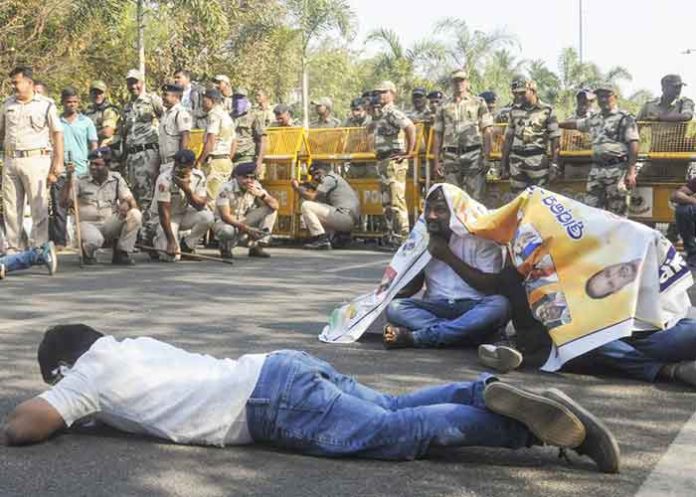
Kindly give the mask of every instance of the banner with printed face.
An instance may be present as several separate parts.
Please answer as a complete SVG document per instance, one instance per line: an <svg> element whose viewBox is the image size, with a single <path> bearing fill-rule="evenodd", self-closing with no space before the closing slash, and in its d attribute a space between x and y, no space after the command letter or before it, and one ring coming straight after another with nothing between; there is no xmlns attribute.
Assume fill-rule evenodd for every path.
<svg viewBox="0 0 696 497"><path fill-rule="evenodd" d="M553 343L551 354L542 370L557 371L566 361L616 339L629 336L636 330L665 329L687 315L691 303L686 292L693 282L686 264L671 244L658 232L648 227L540 188L529 188L509 203L493 211L485 212L462 191L452 185L434 185L442 187L453 214L450 224L454 233L468 232L506 245L511 261L524 278L524 285L532 314L546 326ZM388 303L395 293L385 295L377 315ZM427 255L427 231L419 243Z"/></svg>

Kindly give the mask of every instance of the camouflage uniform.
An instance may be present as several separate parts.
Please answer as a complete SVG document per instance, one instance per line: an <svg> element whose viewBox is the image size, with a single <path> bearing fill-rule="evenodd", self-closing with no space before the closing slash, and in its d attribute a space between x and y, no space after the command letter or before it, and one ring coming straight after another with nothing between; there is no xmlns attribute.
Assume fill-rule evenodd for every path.
<svg viewBox="0 0 696 497"><path fill-rule="evenodd" d="M614 109L605 115L602 111L588 118L577 120L577 130L591 134L593 146L593 165L588 177L586 203L591 206L605 209L618 215L625 216L627 212L627 192L619 189L619 185L626 173L629 146L630 142L639 140L637 125L632 115L618 109Z"/></svg>
<svg viewBox="0 0 696 497"><path fill-rule="evenodd" d="M201 169L204 173L207 179L207 187L208 205L211 212L215 209L215 202L220 188L229 178L232 172L233 167L230 155L232 142L235 140L235 130L232 118L224 111L220 105L216 105L207 115L207 121L206 134L213 134L217 137L215 146L213 150L209 155L206 163L202 165Z"/></svg>
<svg viewBox="0 0 696 497"><path fill-rule="evenodd" d="M84 113L88 117L92 120L97 130L99 141L99 147L107 146L114 142L116 134L110 138L103 137L103 129L107 127L117 130L119 118L119 113L118 108L107 101L105 101L100 105L90 104Z"/></svg>
<svg viewBox="0 0 696 497"><path fill-rule="evenodd" d="M641 122L645 121L652 122L660 122L663 115L677 113L694 116L694 103L691 99L684 97L677 98L672 102L667 105L663 104L661 96L660 97L647 101L642 107L635 120ZM664 122L658 127L651 128L651 151L666 151L668 150L659 150L659 146L669 142L678 142L685 143L688 119L683 122ZM686 179L696 176L696 162L691 161L688 165ZM646 169L652 169L652 165L659 166L660 164L671 163L668 161L650 161L650 166L643 164L644 170L640 171L642 174L649 173ZM654 168L659 171L659 167Z"/></svg>
<svg viewBox="0 0 696 497"><path fill-rule="evenodd" d="M367 113L362 119L358 119L352 116L352 115L347 118L343 123L343 127L348 128L361 127L365 127L369 126L372 122L372 117Z"/></svg>
<svg viewBox="0 0 696 497"><path fill-rule="evenodd" d="M403 240L408 236L409 228L408 208L406 202L406 178L408 170L408 161L398 162L389 158L394 155L404 153L404 144L402 134L402 130L414 123L392 103L381 107L381 114L375 125L375 146L378 162L378 171L380 176L382 203L387 224L388 236Z"/></svg>
<svg viewBox="0 0 696 497"><path fill-rule="evenodd" d="M257 112L249 111L244 114L233 119L236 135L237 147L234 159L234 165L246 162L255 162L257 155L257 150L262 137L266 135L266 129L264 116Z"/></svg>
<svg viewBox="0 0 696 497"><path fill-rule="evenodd" d="M509 160L511 183L512 192L518 192L531 185L544 186L548 184L549 176L549 163L547 152L550 141L555 138L560 138L561 134L557 119L551 107L539 100L534 106L528 107L524 104L515 104L510 111L508 123L508 130L513 133L513 140Z"/></svg>
<svg viewBox="0 0 696 497"><path fill-rule="evenodd" d="M318 118L310 123L310 128L337 128L341 126L340 120L332 115L329 115L326 120Z"/></svg>
<svg viewBox="0 0 696 497"><path fill-rule="evenodd" d="M424 109L420 110L413 109L406 113L407 117L414 123L424 123L430 125L434 122L435 114L426 106Z"/></svg>
<svg viewBox="0 0 696 497"><path fill-rule="evenodd" d="M139 206L144 209L144 225L149 221L149 212L145 207L151 204L156 176L160 161L158 147L158 120L162 115L164 111L160 97L154 94L143 93L135 99L128 102L122 110L120 134L125 146L124 153L126 153L125 166L126 178L132 190L134 196Z"/></svg>
<svg viewBox="0 0 696 497"><path fill-rule="evenodd" d="M472 95L464 95L459 101L451 100L439 108L434 120L434 129L441 137L442 163L444 171L445 181L463 189L477 200L483 201L485 193L487 169L484 164L484 158L482 152L482 131L491 126L493 122L485 102L482 98Z"/></svg>

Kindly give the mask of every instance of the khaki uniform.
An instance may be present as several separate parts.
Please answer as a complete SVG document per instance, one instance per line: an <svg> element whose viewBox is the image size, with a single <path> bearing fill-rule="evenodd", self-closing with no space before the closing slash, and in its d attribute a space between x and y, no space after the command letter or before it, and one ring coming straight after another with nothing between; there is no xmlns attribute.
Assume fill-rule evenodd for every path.
<svg viewBox="0 0 696 497"><path fill-rule="evenodd" d="M361 127L365 127L369 126L372 122L372 117L367 113L363 118L359 119L356 118L351 115L343 122L343 127L348 128Z"/></svg>
<svg viewBox="0 0 696 497"><path fill-rule="evenodd" d="M270 127L271 123L275 121L275 115L272 108L265 109L265 110L258 106L253 108L253 112L259 116L265 128Z"/></svg>
<svg viewBox="0 0 696 497"><path fill-rule="evenodd" d="M606 114L600 112L588 118L577 121L577 127L579 131L590 133L593 145L593 165L587 180L587 188L586 203L591 206L605 209L623 217L627 214L628 200L627 192L618 189L626 173L629 147L630 142L639 140L638 130L634 117L618 108Z"/></svg>
<svg viewBox="0 0 696 497"><path fill-rule="evenodd" d="M508 123L508 130L514 134L509 160L512 192L518 192L531 185L547 186L549 178L549 161L547 155L550 140L561 137L561 133L557 119L553 111L552 107L539 100L534 106L528 107L524 104L515 104L510 111Z"/></svg>
<svg viewBox="0 0 696 497"><path fill-rule="evenodd" d="M452 100L441 106L435 117L434 126L435 133L441 134L442 140L442 163L446 182L453 184L461 188L478 201L483 201L485 196L487 168L484 163L482 148L483 143L482 132L494 123L483 98L472 95L465 95L458 101Z"/></svg>
<svg viewBox="0 0 696 497"><path fill-rule="evenodd" d="M204 172L207 179L207 188L208 206L212 213L215 209L215 200L223 183L229 180L233 168L233 164L230 155L232 144L236 137L234 123L231 117L223 110L221 106L216 106L208 113L207 120L206 135L211 134L216 136L216 144L206 163L202 165L201 170Z"/></svg>
<svg viewBox="0 0 696 497"><path fill-rule="evenodd" d="M88 117L92 120L97 130L99 143L99 147L107 146L115 141L116 134L110 138L106 138L103 133L104 128L111 127L115 133L118 128L119 116L119 112L118 108L106 101L100 105L90 104L84 113Z"/></svg>
<svg viewBox="0 0 696 497"><path fill-rule="evenodd" d="M381 114L375 125L375 146L378 162L378 171L380 176L382 201L387 226L388 236L403 240L408 236L409 228L408 208L406 202L406 178L408 170L408 161L398 162L389 158L393 155L403 153L405 148L402 131L414 123L392 103L381 108Z"/></svg>
<svg viewBox="0 0 696 497"><path fill-rule="evenodd" d="M322 119L318 118L314 120L310 124L310 128L337 128L341 126L340 120L332 115L328 115L330 116L326 119Z"/></svg>
<svg viewBox="0 0 696 497"><path fill-rule="evenodd" d="M247 225L267 231L269 239L277 217L277 212L266 205L264 201L248 192L242 190L234 177L233 178L222 186L215 202L216 208L216 219L213 229L214 234L224 246L220 248L230 250L238 244L243 235L236 227L228 224L221 219L219 208L227 205L235 219ZM255 186L261 191L267 194L258 181ZM250 248L258 243L250 240L249 244Z"/></svg>
<svg viewBox="0 0 696 497"><path fill-rule="evenodd" d="M358 196L348 183L342 177L332 172L324 176L316 191L317 195L314 201L304 200L301 205L301 211L304 222L311 236L318 236L323 234L327 231L334 232L350 232L360 218L360 204Z"/></svg>
<svg viewBox="0 0 696 497"><path fill-rule="evenodd" d="M209 230L213 223L213 214L209 209L198 210L189 204L186 196L172 180L172 171L161 173L156 182L153 207L157 210L156 203L163 202L171 204L171 215L170 219L172 231L179 250L179 231L190 231L184 239L188 247L195 248L202 237ZM207 195L206 178L202 171L193 168L190 178L192 192L197 196L203 196ZM160 250L167 250L167 238L162 227L158 225L153 245ZM160 260L178 260L180 256L174 258L160 252Z"/></svg>
<svg viewBox="0 0 696 497"><path fill-rule="evenodd" d="M120 217L118 209L120 203L132 198L133 194L122 176L116 172L109 172L106 180L101 184L88 175L78 178L75 185L80 221L80 227L83 249L87 257L94 257L96 251L106 243L117 242L116 249L131 253L134 249L138 232L142 224L142 213L137 209L130 209L125 218Z"/></svg>
<svg viewBox="0 0 696 497"><path fill-rule="evenodd" d="M231 115L231 114L233 110L233 99L231 96L225 97L223 95L223 100L222 107L223 109L226 113Z"/></svg>
<svg viewBox="0 0 696 497"><path fill-rule="evenodd" d="M250 111L232 120L234 121L237 145L236 153L234 159L234 165L247 162L254 162L256 159L257 149L262 137L266 135L265 117L259 112Z"/></svg>
<svg viewBox="0 0 696 497"><path fill-rule="evenodd" d="M49 240L49 218L48 211L49 191L47 187L47 178L51 165L51 133L63 131L55 105L48 99L36 93L30 101L21 103L13 95L5 100L0 111L0 136L4 138L4 164L2 170L2 191L7 250L11 252L24 250L27 246L22 226L25 203L28 197L33 222L29 242L30 246L40 246Z"/></svg>
<svg viewBox="0 0 696 497"><path fill-rule="evenodd" d="M125 173L126 177L139 206L150 206L153 196L154 185L160 161L158 149L158 119L162 116L164 111L160 97L154 94L143 93L135 99L128 102L123 108L120 125L121 140L125 142ZM149 211L145 210L145 216L147 221Z"/></svg>
<svg viewBox="0 0 696 497"><path fill-rule="evenodd" d="M643 105L636 119L638 122L647 121L661 121L663 116L667 114L678 113L683 115L687 119L682 123L664 122L658 127L651 127L651 152L672 151L664 149L664 145L668 143L685 143L688 122L694 117L694 102L689 98L681 97L668 104L661 102L663 98L659 97L648 101ZM667 161L652 161L644 164L640 171L641 176L649 176L660 175L660 166L664 165L668 166L673 162ZM692 161L688 164L686 180L696 175L696 162Z"/></svg>
<svg viewBox="0 0 696 497"><path fill-rule="evenodd" d="M160 159L159 174L172 169L174 162L174 155L179 151L182 132L191 132L193 119L189 111L179 103L168 109L165 110L159 124L159 133L158 140Z"/></svg>

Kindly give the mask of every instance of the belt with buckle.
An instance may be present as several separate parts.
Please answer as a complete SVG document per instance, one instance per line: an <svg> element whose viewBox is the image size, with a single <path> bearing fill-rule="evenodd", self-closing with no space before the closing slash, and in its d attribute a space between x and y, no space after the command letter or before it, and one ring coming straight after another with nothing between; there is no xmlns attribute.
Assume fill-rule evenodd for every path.
<svg viewBox="0 0 696 497"><path fill-rule="evenodd" d="M208 157L213 160L225 158L230 158L229 154L212 154L208 156Z"/></svg>
<svg viewBox="0 0 696 497"><path fill-rule="evenodd" d="M148 143L150 144L128 146L128 153L131 154L142 152L146 150L158 150L159 148L158 144L154 143Z"/></svg>
<svg viewBox="0 0 696 497"><path fill-rule="evenodd" d="M610 159L606 161L601 162L602 167L603 166L612 166L622 164L626 162L627 162L627 157L623 156L625 157L619 157Z"/></svg>
<svg viewBox="0 0 696 497"><path fill-rule="evenodd" d="M528 157L545 154L546 150L542 148L535 148L533 149L513 149L512 152L513 154L524 157Z"/></svg>
<svg viewBox="0 0 696 497"><path fill-rule="evenodd" d="M25 158L37 156L51 155L51 150L46 148L36 148L38 149L21 150L7 151L6 155L11 158Z"/></svg>
<svg viewBox="0 0 696 497"><path fill-rule="evenodd" d="M460 155L468 153L476 150L480 150L482 145L478 144L480 145L474 145L467 147L462 148L458 147L444 147L443 151L450 153L458 154Z"/></svg>

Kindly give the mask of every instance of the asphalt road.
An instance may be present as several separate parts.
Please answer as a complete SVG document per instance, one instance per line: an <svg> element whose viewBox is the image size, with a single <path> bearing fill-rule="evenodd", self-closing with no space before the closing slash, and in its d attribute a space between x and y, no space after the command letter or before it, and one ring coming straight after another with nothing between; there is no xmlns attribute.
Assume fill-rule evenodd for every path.
<svg viewBox="0 0 696 497"><path fill-rule="evenodd" d="M557 385L605 419L619 439L623 453L623 472L618 475L600 475L589 460L571 454L571 465L559 458L553 448L518 449L465 448L439 451L426 460L398 463L350 459L334 460L305 457L262 447L212 448L179 446L101 429L91 432L61 435L42 445L22 448L0 447L0 496L303 496L542 496L635 496L648 478L641 496L663 495L650 488L667 488L674 495L693 495L694 484L693 457L684 460L683 451L692 447L696 391L670 385L641 383L625 379L519 371L504 376L506 381L538 390ZM462 349L385 351L376 334L350 345L325 345L315 339L329 312L339 303L371 289L379 279L388 255L364 251L309 253L296 249L276 248L270 261L251 260L242 255L232 267L214 263L187 262L174 265L149 263L140 255L137 268L119 269L106 265L79 270L75 255L61 255L61 272L50 279L39 269L11 275L0 284L4 296L0 313L0 418L22 400L43 390L35 357L37 345L45 328L54 323L84 322L118 337L149 335L191 350L225 357L284 348L304 349L326 360L365 383L394 393L435 383L474 378L481 370L472 351Z"/></svg>

